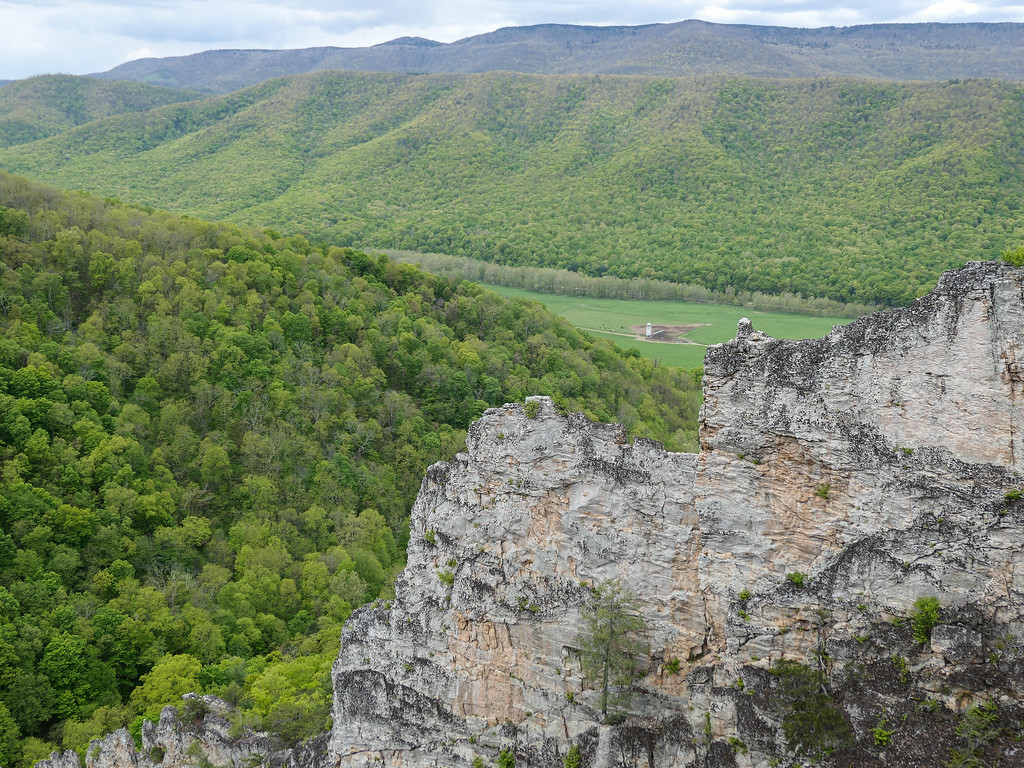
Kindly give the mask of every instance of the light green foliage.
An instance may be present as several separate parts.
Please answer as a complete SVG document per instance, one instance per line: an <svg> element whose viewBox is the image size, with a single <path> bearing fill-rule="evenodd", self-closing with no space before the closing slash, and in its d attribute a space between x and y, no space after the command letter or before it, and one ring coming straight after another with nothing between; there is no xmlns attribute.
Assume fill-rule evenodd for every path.
<svg viewBox="0 0 1024 768"><path fill-rule="evenodd" d="M578 745L573 743L563 758L563 768L581 768L582 760Z"/></svg>
<svg viewBox="0 0 1024 768"><path fill-rule="evenodd" d="M116 204L40 186L0 172L0 626L0 697L17 728L25 754L62 735L72 749L115 722L139 723L189 691L219 694L292 741L322 727L330 683L319 671L336 652L341 624L363 602L385 596L404 563L410 508L426 467L460 450L468 423L486 408L544 392L564 407L609 421L634 397L651 401L632 431L682 447L696 426L697 395L690 377L589 339L533 303L506 301L473 285L434 277L378 256Z"/></svg>
<svg viewBox="0 0 1024 768"><path fill-rule="evenodd" d="M148 719L157 719L164 706L180 704L183 694L196 691L200 688L199 677L202 667L198 659L187 654L173 655L169 654L160 658L148 673L142 676L141 684L132 694L130 703L133 712Z"/></svg>
<svg viewBox="0 0 1024 768"><path fill-rule="evenodd" d="M908 683L910 675L909 668L907 661L904 657L898 654L894 654L891 658L891 660L898 673L899 681L904 685Z"/></svg>
<svg viewBox="0 0 1024 768"><path fill-rule="evenodd" d="M1015 267L1019 268L1024 267L1024 246L1021 246L1013 250L1005 250L1000 255L1003 261L1010 264Z"/></svg>
<svg viewBox="0 0 1024 768"><path fill-rule="evenodd" d="M880 716L876 725L872 730L872 735L876 746L885 746L889 745L895 732L894 730L886 728L888 721L884 716Z"/></svg>
<svg viewBox="0 0 1024 768"><path fill-rule="evenodd" d="M59 745L51 742L47 742L41 739L34 737L27 737L21 741L22 751L22 759L18 768L30 768L38 761L49 757L55 751L60 749Z"/></svg>
<svg viewBox="0 0 1024 768"><path fill-rule="evenodd" d="M516 761L514 752L508 748L504 748L499 753L497 764L497 768L515 768Z"/></svg>
<svg viewBox="0 0 1024 768"><path fill-rule="evenodd" d="M798 571L791 572L786 575L787 580L798 587L804 587L808 577L805 573Z"/></svg>
<svg viewBox="0 0 1024 768"><path fill-rule="evenodd" d="M536 400L528 400L524 406L524 412L527 418L531 419L536 418L540 410L540 402Z"/></svg>
<svg viewBox="0 0 1024 768"><path fill-rule="evenodd" d="M923 597L916 600L910 614L913 636L918 643L925 644L929 642L931 635L931 631L939 622L941 618L941 605L936 597Z"/></svg>
<svg viewBox="0 0 1024 768"><path fill-rule="evenodd" d="M720 313L733 315L737 319L754 313L757 327L767 326L769 333L787 338L800 333L801 321L798 315L841 318L857 317L875 310L876 306L834 301L829 299L799 297L786 293L781 295L728 291L712 291L702 286L637 277L621 278L606 274L596 278L565 269L497 264L472 258L433 253L388 249L387 253L400 261L416 264L432 274L476 281L505 296L528 298L546 303L553 302L552 310L569 317L568 313L555 309L562 304L572 306L572 312L594 317L610 311L614 314L634 314L634 319L626 327L636 324L635 312L639 310L640 316L663 323L679 324L675 315L682 313L687 320L694 322L700 317L717 325ZM615 328L613 324L589 322L589 326ZM692 335L706 341L706 331L696 330ZM804 328L818 328L818 324L804 319ZM712 304L710 311L701 312L701 304ZM747 307L743 311L729 308L736 306ZM736 320L731 323L734 334ZM614 316L603 319L617 320Z"/></svg>
<svg viewBox="0 0 1024 768"><path fill-rule="evenodd" d="M647 647L643 635L645 627L635 596L618 581L606 581L593 590L592 599L583 611L583 628L575 641L580 648L584 677L588 685L600 691L600 708L603 716L608 720L610 708L614 716L618 708L628 704L628 685L645 673Z"/></svg>
<svg viewBox="0 0 1024 768"><path fill-rule="evenodd" d="M90 741L104 736L127 725L129 721L128 708L122 705L98 707L86 721L69 720L64 723L62 738L62 749L67 750L75 750L83 754Z"/></svg>
<svg viewBox="0 0 1024 768"><path fill-rule="evenodd" d="M66 75L44 75L14 82L0 91L0 147L23 143L53 135L83 123L109 116L131 112L141 112L164 105L198 98L197 93L146 84Z"/></svg>
<svg viewBox="0 0 1024 768"><path fill-rule="evenodd" d="M472 765L473 765L473 768L484 768L485 763L482 757L477 754L474 758Z"/></svg>
<svg viewBox="0 0 1024 768"><path fill-rule="evenodd" d="M288 744L295 744L304 739L323 732L330 728L330 669L334 658L327 654L320 656L307 656L270 666L251 681L247 687L253 710L261 718L263 727L282 736Z"/></svg>

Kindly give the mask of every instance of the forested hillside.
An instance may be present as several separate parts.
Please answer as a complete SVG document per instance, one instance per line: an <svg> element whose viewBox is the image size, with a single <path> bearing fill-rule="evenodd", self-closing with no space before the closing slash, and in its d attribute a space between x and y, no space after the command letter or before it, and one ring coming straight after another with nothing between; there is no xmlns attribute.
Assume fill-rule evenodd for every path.
<svg viewBox="0 0 1024 768"><path fill-rule="evenodd" d="M591 340L534 303L506 301L472 284L444 279L350 249L311 246L305 239L174 216L60 191L0 173L0 633L0 765L25 765L59 747L84 749L90 739L127 723L134 729L187 690L212 692L243 705L239 717L293 740L327 728L328 676L341 626L356 605L389 594L389 583L403 562L408 510L426 466L461 449L467 424L486 408L538 392L601 420L624 420L634 432L665 441L672 448L694 447L698 393L690 376Z"/></svg>
<svg viewBox="0 0 1024 768"><path fill-rule="evenodd" d="M971 259L988 259L1024 240L1024 85L992 81L897 83L834 80L666 79L601 76L319 74L276 80L226 96L92 122L49 139L0 151L0 166L53 183L205 217L272 226L335 244L440 252L514 265L559 267L594 275L641 276L702 285L711 290L798 294L866 304L903 304L926 291L942 271Z"/></svg>
<svg viewBox="0 0 1024 768"><path fill-rule="evenodd" d="M144 112L159 106L191 100L197 97L196 93L125 81L102 80L64 75L44 75L14 82L0 88L0 147L23 143L54 135L73 127L104 117L131 112Z"/></svg>

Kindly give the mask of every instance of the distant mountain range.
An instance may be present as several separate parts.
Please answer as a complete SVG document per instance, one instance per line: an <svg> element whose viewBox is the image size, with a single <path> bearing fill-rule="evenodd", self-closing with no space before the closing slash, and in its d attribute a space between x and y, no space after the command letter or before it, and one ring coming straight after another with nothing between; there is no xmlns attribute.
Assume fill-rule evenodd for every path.
<svg viewBox="0 0 1024 768"><path fill-rule="evenodd" d="M675 23L625 27L590 27L553 24L500 29L447 44L410 36L366 48L323 47L289 50L219 50L178 57L141 59L121 65L94 77L140 81L175 88L224 93L281 76L325 70L371 71L409 73L477 73L501 70L542 74L618 74L669 77L714 74L779 78L804 77L839 77L939 81L964 78L1024 79L1024 23L884 24L813 29L717 24L691 20Z"/></svg>

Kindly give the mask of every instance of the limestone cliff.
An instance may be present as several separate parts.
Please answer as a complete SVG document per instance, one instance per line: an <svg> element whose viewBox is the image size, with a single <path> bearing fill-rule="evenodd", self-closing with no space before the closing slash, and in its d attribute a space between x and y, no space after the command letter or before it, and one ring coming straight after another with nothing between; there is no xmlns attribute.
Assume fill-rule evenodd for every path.
<svg viewBox="0 0 1024 768"><path fill-rule="evenodd" d="M628 445L622 429L560 412L544 397L489 410L469 431L467 452L430 469L413 510L408 566L397 582L395 602L359 610L349 621L334 671L335 703L326 766L470 766L478 755L489 765L504 748L522 765L557 766L572 743L580 746L584 766L786 766L806 756L839 765L942 765L956 750L973 750L1005 765L1024 764L1024 752L1006 737L1021 714L1024 656L1019 649L1024 582L1021 419L1024 348L1024 271L980 262L945 275L934 292L910 306L864 318L815 341L775 340L742 325L737 339L707 351L699 455L672 454L642 438ZM590 584L617 578L642 599L651 651L648 674L634 690L628 718L616 726L603 725L581 678L576 639ZM966 706L991 701L988 741L968 744L954 731ZM916 600L939 598L939 626L912 627ZM823 712L836 728L824 735L804 722Z"/></svg>

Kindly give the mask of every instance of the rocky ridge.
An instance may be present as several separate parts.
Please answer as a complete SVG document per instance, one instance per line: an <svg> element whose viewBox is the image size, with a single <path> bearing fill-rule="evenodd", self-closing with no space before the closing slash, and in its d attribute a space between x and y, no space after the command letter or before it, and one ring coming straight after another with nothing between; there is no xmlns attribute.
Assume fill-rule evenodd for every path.
<svg viewBox="0 0 1024 768"><path fill-rule="evenodd" d="M137 59L92 77L141 81L156 85L224 93L278 77L307 72L337 70L422 73L464 73L504 71L545 74L605 74L686 77L721 75L748 77L836 77L942 81L958 78L1023 79L1021 23L881 24L811 29L711 23L692 19L673 23L632 26L580 26L552 24L505 28L447 43L408 37L364 48L325 47L287 50L216 50L175 57Z"/></svg>
<svg viewBox="0 0 1024 768"><path fill-rule="evenodd" d="M122 731L90 746L87 768L147 768L197 765L200 750L214 766L284 762L297 768L365 766L476 768L513 755L518 766L558 767L574 745L588 768L704 768L818 764L837 766L941 766L958 754L996 766L1021 765L1024 681L1024 535L1021 427L1024 272L996 263L974 263L944 276L935 290L909 307L862 318L816 341L776 340L741 322L736 339L706 354L700 454L672 454L650 440L628 442L623 428L560 412L547 397L489 410L469 431L466 452L429 469L414 507L407 567L396 583L396 600L357 610L346 625L334 672L333 730L301 752L284 754L257 734L233 741L222 705L210 701L205 716L183 724L173 708L144 730L141 754ZM650 651L646 669L618 723L602 723L595 692L584 685L579 656L580 618L596 584L617 579L640 597ZM77 754L53 757L44 768L78 768Z"/></svg>
<svg viewBox="0 0 1024 768"><path fill-rule="evenodd" d="M137 748L130 732L123 728L90 743L85 755L85 768L149 768L179 766L234 768L249 768L260 765L282 768L287 764L299 768L309 768L322 762L323 738L313 740L297 751L285 750L278 739L244 726L239 727L233 724L234 708L217 696L190 694L184 696L181 708L169 706L163 709L157 722L143 721L141 736L141 750ZM38 768L82 768L82 761L75 751L65 751L37 763Z"/></svg>

